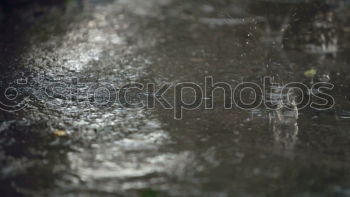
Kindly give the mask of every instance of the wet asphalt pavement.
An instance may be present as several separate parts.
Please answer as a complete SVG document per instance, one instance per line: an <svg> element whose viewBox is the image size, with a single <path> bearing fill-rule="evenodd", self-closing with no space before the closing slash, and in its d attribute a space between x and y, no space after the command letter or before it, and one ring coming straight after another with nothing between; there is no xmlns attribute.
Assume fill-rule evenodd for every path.
<svg viewBox="0 0 350 197"><path fill-rule="evenodd" d="M299 1L268 0L264 1L230 0L221 1L211 0L200 1L170 0L98 0L72 1L50 5L34 4L3 9L0 41L1 89L3 93L0 97L2 111L0 115L0 196L100 197L115 196L165 197L169 196L200 197L229 197L234 196L251 197L290 197L350 196L350 108L349 97L350 63L349 52L350 12L346 1L316 4ZM224 110L224 94L220 91L214 91L214 109L204 109L204 102L209 98L202 98L203 104L195 110L183 110L182 120L176 120L174 109L166 109L157 102L153 109L124 107L127 101L138 103L144 101L148 92L128 92L126 101L117 102L99 105L112 96L103 89L92 93L89 88L108 85L110 93L114 94L122 87L128 84L155 84L156 88L183 82L193 82L203 87L207 76L212 76L215 82L225 82L233 87L242 82L253 82L263 86L263 77L272 77L275 83L301 82L309 86L320 81L334 83L334 87L330 94L335 98L335 106L328 110L320 111L307 107L301 110L271 110L262 106L252 110L243 110L236 107ZM176 106L177 102L172 90L163 96ZM183 97L190 103L193 99L193 92L185 91ZM274 101L273 93L264 96ZM49 89L53 83L59 90Z"/></svg>

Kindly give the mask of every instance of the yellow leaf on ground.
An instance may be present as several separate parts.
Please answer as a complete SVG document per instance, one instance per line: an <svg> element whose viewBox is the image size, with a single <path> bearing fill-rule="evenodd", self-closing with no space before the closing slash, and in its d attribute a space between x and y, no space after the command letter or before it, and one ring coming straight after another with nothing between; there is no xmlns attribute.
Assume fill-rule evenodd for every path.
<svg viewBox="0 0 350 197"><path fill-rule="evenodd" d="M316 69L312 68L304 72L304 75L307 77L314 77L316 75L317 71Z"/></svg>
<svg viewBox="0 0 350 197"><path fill-rule="evenodd" d="M67 132L63 130L56 130L54 133L54 135L60 137L67 136Z"/></svg>

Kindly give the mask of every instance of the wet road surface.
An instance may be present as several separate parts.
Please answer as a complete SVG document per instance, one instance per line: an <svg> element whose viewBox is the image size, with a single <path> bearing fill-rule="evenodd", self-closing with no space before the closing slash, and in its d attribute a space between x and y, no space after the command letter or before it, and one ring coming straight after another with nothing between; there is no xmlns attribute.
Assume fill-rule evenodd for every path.
<svg viewBox="0 0 350 197"><path fill-rule="evenodd" d="M350 25L347 21L349 10L345 5L318 4L328 8L292 1L254 1L232 0L224 1L120 0L116 1L68 1L63 5L49 7L33 6L14 18L6 19L2 26L1 89L5 93L7 87L14 87L21 96L14 102L25 101L28 106L16 112L1 112L0 137L0 191L5 196L134 196L149 197L172 196L224 197L235 196L350 196L350 131L348 93L349 75L348 36ZM235 108L225 111L222 91L215 91L214 109L206 110L203 105L195 110L184 110L182 120L174 119L174 110L165 109L159 104L153 109L123 107L123 103L113 103L107 106L93 105L109 96L105 91L89 92L89 88L98 84L108 84L113 86L111 92L130 83L154 83L157 87L180 82L194 82L200 86L204 85L206 76L212 76L214 80L234 85L246 81L262 84L265 76L272 76L276 82L283 84L295 81L310 85L318 81L328 81L336 85L331 93L335 100L335 107L326 111L319 111L308 108L301 110L269 110L263 107L250 111ZM66 90L56 94L46 88L53 83ZM128 100L142 101L146 93L129 95ZM164 96L173 102L175 96L170 92ZM185 92L184 98L193 98L193 92ZM324 38L324 31L333 33ZM12 19L17 25L9 25ZM311 10L316 14L305 14ZM295 32L299 25L303 29ZM272 101L274 95L267 95Z"/></svg>

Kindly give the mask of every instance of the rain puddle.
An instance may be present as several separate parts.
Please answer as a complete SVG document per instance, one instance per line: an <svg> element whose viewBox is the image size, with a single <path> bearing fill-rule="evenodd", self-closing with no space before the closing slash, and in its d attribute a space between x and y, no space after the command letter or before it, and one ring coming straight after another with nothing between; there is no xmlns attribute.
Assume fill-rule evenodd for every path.
<svg viewBox="0 0 350 197"><path fill-rule="evenodd" d="M350 106L348 102L349 67L348 46L350 25L347 20L350 16L346 0L339 3L307 3L303 1L271 0L251 1L235 0L221 1L207 0L203 1L143 0L91 1L70 1L50 7L41 5L25 8L19 17L6 20L18 23L18 28L4 30L0 41L4 47L2 57L1 68L3 72L0 87L5 94L1 96L1 101L7 100L7 110L0 113L0 156L1 160L0 191L6 196L132 196L149 197L172 196L311 196L350 196L349 155ZM250 110L243 110L236 106L226 110L225 92L217 88L213 95L213 107L208 109L204 106L210 98L202 97L200 106L191 110L184 110L180 119L174 109L180 104L173 89L177 83L192 82L203 89L209 76L216 82L221 82L234 88L242 82L251 82L263 87L266 76L271 79L267 92L261 91L262 95L255 95L248 91L242 97L246 99L260 96L274 108L263 105ZM335 87L329 92L336 104L328 110L316 110L308 106L298 110L300 92L293 90L285 92L284 86L292 82L299 82L311 87L318 82L331 82ZM148 91L126 92L126 99L119 102L104 102L119 95L122 88L130 84L146 85L153 83L157 89L167 84L171 89L163 95L174 108L167 109L157 100L155 107L126 107L126 104L146 102ZM190 91L184 91L182 96L189 104L196 96ZM309 93L313 95L320 90L311 88ZM12 34L18 37L13 43L10 38ZM4 21L3 28L10 26Z"/></svg>

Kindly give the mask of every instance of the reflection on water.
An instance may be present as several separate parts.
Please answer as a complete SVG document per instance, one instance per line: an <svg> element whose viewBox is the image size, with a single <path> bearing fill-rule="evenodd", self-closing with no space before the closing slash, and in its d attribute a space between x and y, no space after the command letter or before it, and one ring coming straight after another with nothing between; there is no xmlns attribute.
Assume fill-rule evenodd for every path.
<svg viewBox="0 0 350 197"><path fill-rule="evenodd" d="M288 98L277 98L276 102L276 93L280 97L282 89L282 87L274 87L274 91L271 93L273 94L271 103L277 103L277 108L269 114L270 124L271 130L272 130L276 146L276 150L280 150L283 153L287 155L292 153L297 141L298 137L298 120L299 114L298 109L296 105L296 100L292 98L294 98L293 92L287 92L291 95L284 95Z"/></svg>
<svg viewBox="0 0 350 197"><path fill-rule="evenodd" d="M23 40L17 41L25 46L22 50L11 49L1 66L2 70L9 72L5 63L16 62L12 69L29 77L29 83L19 91L32 101L26 110L15 113L1 113L0 135L1 189L8 196L139 196L328 196L333 195L348 196L350 187L349 170L348 99L349 60L347 53L347 7L332 3L306 3L302 1L251 1L233 0L223 1L121 0L98 2L94 1L68 2L65 8L53 9L42 15L32 28L20 34ZM106 108L90 105L89 99L103 99L109 96L102 91L86 100L78 96L75 88L79 87L80 93L88 93L88 87L97 83L107 83L120 87L131 82L152 82L159 86L176 82L191 81L203 86L205 76L212 76L216 82L226 82L233 85L243 81L261 83L265 76L272 76L280 85L295 81L309 85L319 81L329 81L336 86L330 93L336 98L336 108L326 111L317 111L307 108L297 111L295 99L289 99L288 109L279 107L286 97L295 98L296 92L280 97L282 86L274 86L266 96L267 101L278 107L273 110L263 107L250 111L235 109L225 110L222 90L214 91L214 110L198 109L184 112L182 120L175 120L173 111L163 109L159 106L152 110L140 109L125 109L118 102ZM45 86L56 81L64 81L71 91L45 95ZM2 90L8 82L15 87L17 76L11 74L2 77ZM172 100L172 94L165 96Z"/></svg>

